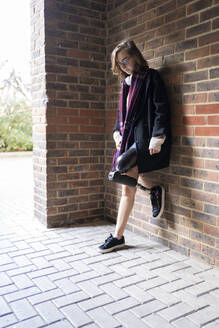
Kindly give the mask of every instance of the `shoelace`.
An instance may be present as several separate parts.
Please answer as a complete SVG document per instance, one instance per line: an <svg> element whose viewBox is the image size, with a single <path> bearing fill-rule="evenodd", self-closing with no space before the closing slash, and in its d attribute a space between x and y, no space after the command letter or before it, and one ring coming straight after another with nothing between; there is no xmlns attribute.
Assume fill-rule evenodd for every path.
<svg viewBox="0 0 219 328"><path fill-rule="evenodd" d="M111 240L112 238L113 240L113 237L111 233L110 236L106 239L105 240L104 244L107 245Z"/></svg>

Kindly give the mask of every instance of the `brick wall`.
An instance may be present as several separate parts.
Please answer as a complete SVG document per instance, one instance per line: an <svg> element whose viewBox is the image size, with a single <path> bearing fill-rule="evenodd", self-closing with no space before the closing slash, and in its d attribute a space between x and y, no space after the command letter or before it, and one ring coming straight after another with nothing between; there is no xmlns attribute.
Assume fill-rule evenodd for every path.
<svg viewBox="0 0 219 328"><path fill-rule="evenodd" d="M219 46L218 18L219 8L219 2L214 0L198 1L181 0L157 1L108 1L107 16L107 63L109 63L111 51L117 43L126 38L132 38L142 52L150 67L158 69L165 80L171 101L173 143L170 167L157 171L141 174L138 181L148 187L162 182L166 189L166 200L164 213L160 219L152 219L149 195L137 189L134 207L128 222L127 229L141 233L178 251L209 263L219 265L219 141L219 58L218 54ZM108 65L106 92L106 119L106 135L106 178L111 165L115 145L112 137L112 131L116 118L120 89L120 85L117 80L110 72ZM105 216L115 222L121 195L121 185L106 181L105 198Z"/></svg>
<svg viewBox="0 0 219 328"><path fill-rule="evenodd" d="M33 75L34 82L33 97L38 105L34 112L34 128L37 132L34 136L35 207L35 215L49 227L65 225L82 220L90 221L104 216L104 176L103 172L104 162L104 120L105 98L105 54L106 8L105 1L63 1L46 0L32 2L32 26L36 26L32 38L32 52L37 57L32 64L36 71ZM38 100L42 94L43 90L48 98L46 109L42 109ZM45 33L45 44L43 37L40 33ZM46 29L42 28L44 19ZM36 34L37 43L33 40ZM41 84L45 78L45 85ZM44 8L40 5L44 3Z"/></svg>
<svg viewBox="0 0 219 328"><path fill-rule="evenodd" d="M33 115L35 216L49 227L65 225L82 221L90 222L99 218L104 218L116 221L122 186L108 181L107 176L110 168L115 147L112 134L118 108L120 84L116 77L112 75L110 59L111 52L117 43L126 38L133 38L150 66L160 71L166 83L172 107L172 122L173 144L170 167L140 175L139 182L149 187L160 182L164 184L166 191L165 211L161 219L152 219L149 195L137 189L135 204L127 225L127 229L133 230L183 253L212 264L219 265L219 197L218 170L219 164L218 119L219 115L218 66L218 0L199 1L177 0L173 1L93 0L74 1L66 0L31 0L32 29L32 81Z"/></svg>

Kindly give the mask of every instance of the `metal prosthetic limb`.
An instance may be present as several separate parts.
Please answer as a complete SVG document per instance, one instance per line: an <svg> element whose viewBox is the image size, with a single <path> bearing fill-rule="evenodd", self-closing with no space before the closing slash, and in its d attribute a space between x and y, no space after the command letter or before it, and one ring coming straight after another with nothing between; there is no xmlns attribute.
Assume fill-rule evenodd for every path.
<svg viewBox="0 0 219 328"><path fill-rule="evenodd" d="M116 171L111 171L108 176L108 179L111 181L138 188L145 191L150 190L150 188L145 187L141 184L136 181L138 180L134 178L127 175L121 174L126 172L130 169L136 165L136 147L135 142L129 149L117 158L116 165Z"/></svg>

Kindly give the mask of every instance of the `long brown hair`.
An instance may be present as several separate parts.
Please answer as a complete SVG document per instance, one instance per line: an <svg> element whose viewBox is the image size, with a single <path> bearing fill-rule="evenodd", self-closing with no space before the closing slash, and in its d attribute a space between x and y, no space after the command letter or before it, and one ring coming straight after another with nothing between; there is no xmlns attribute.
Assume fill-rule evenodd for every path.
<svg viewBox="0 0 219 328"><path fill-rule="evenodd" d="M135 61L135 66L134 71L138 72L140 69L145 68L149 68L149 66L147 62L140 51L137 47L134 41L127 39L129 40L124 40L117 45L112 52L111 56L111 60L112 68L111 68L113 75L117 75L121 79L123 80L129 75L121 69L117 61L117 53L122 50L126 49L129 55L134 57Z"/></svg>

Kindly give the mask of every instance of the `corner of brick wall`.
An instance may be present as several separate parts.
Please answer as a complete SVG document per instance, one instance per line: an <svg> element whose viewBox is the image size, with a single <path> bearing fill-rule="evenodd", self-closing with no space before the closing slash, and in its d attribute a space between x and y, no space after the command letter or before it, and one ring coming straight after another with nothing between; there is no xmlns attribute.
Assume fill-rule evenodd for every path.
<svg viewBox="0 0 219 328"><path fill-rule="evenodd" d="M40 134L35 134L34 142L35 146L35 211L37 217L49 227L55 227L74 223L89 222L102 218L104 214L104 123L105 97L105 11L106 7L104 1L72 2L45 0L39 2L45 5L40 11L40 15L45 18L45 26L37 31L37 60L45 59L45 86L38 83L36 88L42 88L48 99L45 111L37 106L34 118L34 130L40 122ZM44 24L37 12L35 16L36 26ZM37 101L43 95L36 91L32 96ZM40 33L45 29L45 45ZM40 75L39 70L36 74L36 79ZM34 40L31 41L34 47ZM44 53L40 54L43 48Z"/></svg>
<svg viewBox="0 0 219 328"><path fill-rule="evenodd" d="M159 70L167 86L171 102L173 143L170 166L164 169L143 174L139 178L139 182L150 187L160 182L164 184L166 191L165 212L159 220L151 217L151 208L149 196L141 190L137 190L134 206L128 221L127 228L142 234L184 254L214 265L219 266L219 159L219 94L218 90L219 80L219 49L218 14L219 10L218 1L209 0L205 1L173 0L171 1L108 1L107 26L107 59L110 60L110 54L116 43L125 38L133 38L150 66ZM118 81L109 74L107 81L106 108L106 115L110 120L106 119L106 172L110 167L115 146L112 137L112 129L116 119L120 89ZM116 222L121 192L121 185L114 186L108 181L106 185L106 198L105 209L106 217Z"/></svg>

